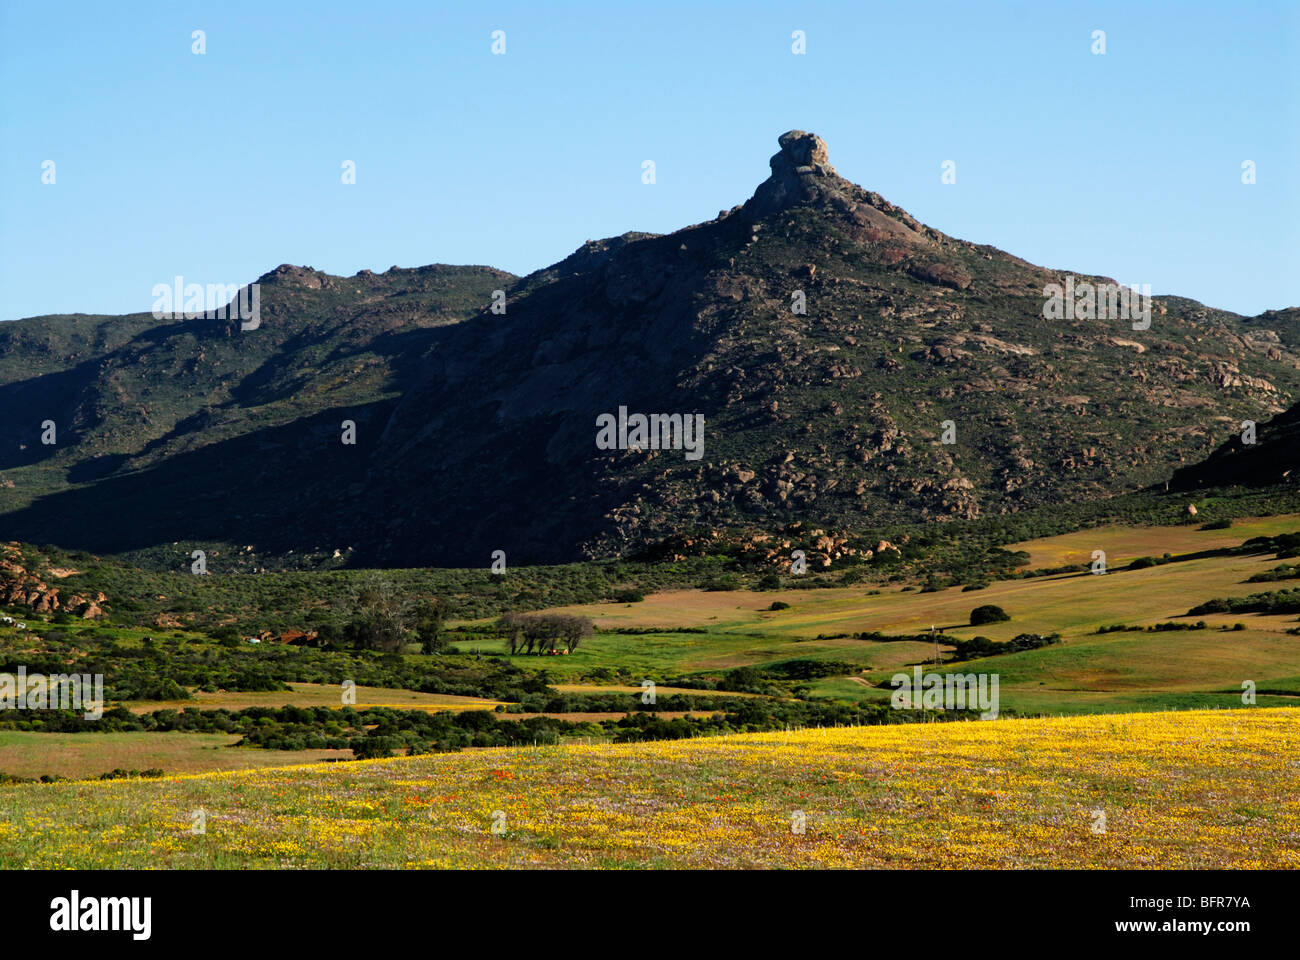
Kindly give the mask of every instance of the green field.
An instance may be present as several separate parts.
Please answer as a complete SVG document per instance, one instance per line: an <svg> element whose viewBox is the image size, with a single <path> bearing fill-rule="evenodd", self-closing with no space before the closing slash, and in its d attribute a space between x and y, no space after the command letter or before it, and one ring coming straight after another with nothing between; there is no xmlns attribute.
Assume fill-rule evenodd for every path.
<svg viewBox="0 0 1300 960"><path fill-rule="evenodd" d="M951 663L956 641L982 636L1001 643L1022 634L1059 635L1061 642L1031 650L976 659L940 669L998 676L1000 711L1023 715L1061 715L1241 707L1243 687L1254 687L1258 707L1300 705L1300 637L1287 633L1300 623L1294 614L1185 615L1204 600L1289 588L1298 582L1247 583L1248 578L1279 565L1272 553L1201 556L1204 552L1236 547L1248 538L1300 529L1300 516L1235 521L1230 529L1201 530L1193 526L1109 526L1009 546L1031 557L1030 570L1089 561L1094 550L1105 550L1110 568L1105 575L1068 572L996 580L981 589L919 589L915 583L769 590L665 590L634 603L592 603L552 609L590 618L598 629L568 656L506 656L502 642L483 633L490 619L453 624L453 657L318 651L278 645L219 647L200 632L97 625L65 638L61 656L110 637L128 662L185 655L190 665L261 657L335 681L290 682L285 690L190 688L191 699L129 699L123 704L136 716L165 711L343 706L337 680L364 669L377 679L357 684L355 706L427 711L497 710L514 702L513 697L468 694L501 670L514 670L511 691L530 678L539 699L500 718L548 716L574 722L613 720L637 706L643 680L654 681L659 696L684 698L664 709L663 719L718 709L698 701L713 696L754 696L757 688L772 702L888 703L893 675L934 660L937 646L929 640L877 641L856 635L914 636L939 628L938 653ZM282 750L229 747L238 737L197 732L43 733L34 728L4 731L0 771L18 776L95 776L112 770L161 768L169 773L281 764L315 755L300 749L323 741L284 741ZM34 618L27 633L8 631L13 656L38 655L45 624ZM771 686L789 661L825 662L814 677ZM1206 629L1098 633L1099 627L1198 622ZM975 627L968 625L972 607L999 605L1012 619ZM735 686L728 673L744 666L764 672L765 687ZM1135 557L1169 554L1171 562L1125 570ZM443 666L452 671L455 693L435 693ZM587 742L617 733L587 728L566 734Z"/></svg>
<svg viewBox="0 0 1300 960"><path fill-rule="evenodd" d="M919 642L872 642L839 635L872 632L910 634L927 632L932 624L956 639L982 635L1001 642L1022 633L1061 634L1061 645L970 662L961 669L999 673L1003 706L1020 712L1057 714L1240 705L1243 681L1284 696L1261 696L1258 702L1284 705L1300 695L1300 638L1284 632L1300 623L1294 615L1268 616L1253 614L1184 616L1193 605L1213 597L1243 596L1286 584L1246 583L1249 576L1272 569L1279 562L1270 554L1177 560L1178 556L1237 545L1250 537L1288 532L1300 526L1300 519L1290 516L1236 522L1230 530L1203 531L1192 527L1104 528L1015 545L1050 565L1088 561L1097 549L1107 551L1107 574L1071 573L1000 581L973 592L954 587L931 592L895 587L764 591L668 591L631 604L587 604L558 610L590 617L599 627L645 630L638 634L599 632L571 656L541 658L540 667L564 681L600 668L624 667L649 679L722 671L739 666L763 666L794 658L829 659L856 665L854 674L815 682L814 694L852 700L886 699L891 691L874 686L905 666L933 659L933 645ZM1096 634L1100 627L1118 624L1143 626L1170 621L1207 623L1207 630ZM968 625L972 607L996 603L1012 620L975 627ZM1159 556L1167 552L1177 561L1130 571L1121 567L1139 556ZM705 628L705 633L665 632L666 628ZM788 609L768 611L774 599L790 604ZM519 662L539 663L539 658L518 657Z"/></svg>

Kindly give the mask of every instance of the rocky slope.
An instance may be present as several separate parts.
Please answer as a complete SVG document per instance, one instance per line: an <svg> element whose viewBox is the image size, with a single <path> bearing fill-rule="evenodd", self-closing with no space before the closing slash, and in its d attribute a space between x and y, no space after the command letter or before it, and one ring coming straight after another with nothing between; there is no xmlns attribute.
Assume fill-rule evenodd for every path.
<svg viewBox="0 0 1300 960"><path fill-rule="evenodd" d="M1280 486L1294 486L1300 479L1300 403L1265 422L1254 424L1243 423L1238 425L1238 431L1203 461L1179 469L1168 483L1168 490L1183 491L1208 488Z"/></svg>
<svg viewBox="0 0 1300 960"><path fill-rule="evenodd" d="M1135 489L1164 478L1180 463L1207 453L1247 410L1267 417L1296 393L1300 330L1291 316L1247 319L1180 298L1156 296L1149 330L1135 331L1131 320L1045 320L1043 287L1066 278L997 250L948 237L837 175L819 138L795 132L782 138L770 174L747 203L673 235L597 245L512 303L506 316L452 330L426 381L403 397L380 442L371 479L393 506L378 553L400 552L412 529L466 561L495 547L543 557L617 554L686 530L720 527L771 533L774 524L797 519L839 530L860 529L880 520L947 519ZM704 457L695 462L674 451L596 450L595 419L621 406L633 411L703 413L707 425ZM458 491L435 511L400 497L409 488ZM806 314L791 311L796 290L804 295ZM945 420L956 443L943 444Z"/></svg>
<svg viewBox="0 0 1300 960"><path fill-rule="evenodd" d="M514 563L615 555L718 529L759 538L797 522L833 538L886 521L947 520L1108 495L1149 485L1210 452L1245 419L1264 420L1293 402L1300 387L1300 326L1293 310L1246 318L1174 296L1154 296L1148 329L1135 329L1130 318L1045 317L1045 286L1110 281L1035 266L1002 251L949 237L837 174L820 138L796 130L782 137L766 178L747 202L670 235L631 234L585 245L561 262L522 279L481 268L432 268L342 279L288 267L265 278L263 325L245 333L231 323L150 325L146 318L87 321L95 332L65 332L83 321L45 318L15 323L0 342L0 409L29 445L15 453L17 434L6 436L0 527L4 536L109 552L209 543L281 556L309 551L383 564L484 565L498 548ZM680 450L598 448L598 418L627 412L704 417L704 443L697 460ZM35 452L33 415L12 416L54 406L76 429L56 451ZM339 443L343 418L357 422L357 444ZM167 379L166 417L149 400ZM506 292L505 313L491 310L493 289Z"/></svg>
<svg viewBox="0 0 1300 960"><path fill-rule="evenodd" d="M72 575L80 571L63 568L52 568L38 556L32 557L25 553L19 543L0 544L0 605L12 608L26 608L35 613L54 614L61 612L86 619L94 619L104 615L109 605L107 596L100 591L65 592L47 581Z"/></svg>

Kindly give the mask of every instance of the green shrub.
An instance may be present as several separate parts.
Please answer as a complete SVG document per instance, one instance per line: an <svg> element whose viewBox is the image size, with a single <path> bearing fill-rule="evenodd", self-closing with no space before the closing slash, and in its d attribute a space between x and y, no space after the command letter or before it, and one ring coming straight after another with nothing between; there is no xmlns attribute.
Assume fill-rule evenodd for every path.
<svg viewBox="0 0 1300 960"><path fill-rule="evenodd" d="M703 585L703 589L707 592L716 592L733 591L739 588L739 583L735 577L731 575L724 575L706 581Z"/></svg>
<svg viewBox="0 0 1300 960"><path fill-rule="evenodd" d="M980 625L1011 620L1010 616L998 605L987 604L975 608L970 612L970 625Z"/></svg>

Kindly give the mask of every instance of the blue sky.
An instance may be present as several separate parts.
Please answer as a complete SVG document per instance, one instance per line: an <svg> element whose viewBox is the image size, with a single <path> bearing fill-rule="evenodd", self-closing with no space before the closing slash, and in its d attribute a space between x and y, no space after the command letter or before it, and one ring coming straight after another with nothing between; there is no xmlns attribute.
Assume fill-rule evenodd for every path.
<svg viewBox="0 0 1300 960"><path fill-rule="evenodd" d="M777 135L796 126L824 136L838 171L951 235L997 246L1043 266L1107 275L1244 313L1300 304L1300 3L714 3L329 3L33 3L0 0L0 319L59 312L148 311L153 286L178 274L196 283L248 282L284 261L342 274L437 262L488 264L522 274L559 260L585 241L632 230L671 231L744 201L765 176ZM506 54L491 54L493 30L505 30ZM806 32L806 55L790 52L794 30ZM205 30L206 54L192 53L192 31ZM1105 30L1106 54L1093 54L1092 31ZM941 183L943 161L956 163L956 184ZM656 184L642 184L641 164L656 163ZM356 163L356 184L340 182L345 160ZM1256 184L1240 182L1245 160L1256 163ZM55 184L40 182L46 160L55 160Z"/></svg>

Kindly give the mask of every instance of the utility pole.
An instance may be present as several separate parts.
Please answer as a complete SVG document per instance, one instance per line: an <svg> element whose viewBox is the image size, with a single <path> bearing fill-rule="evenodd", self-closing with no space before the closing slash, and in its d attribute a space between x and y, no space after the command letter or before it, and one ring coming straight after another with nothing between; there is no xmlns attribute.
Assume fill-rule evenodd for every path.
<svg viewBox="0 0 1300 960"><path fill-rule="evenodd" d="M935 663L936 669L940 664L940 660L939 643L937 637L936 627L932 624L931 629L932 639L934 643Z"/></svg>

